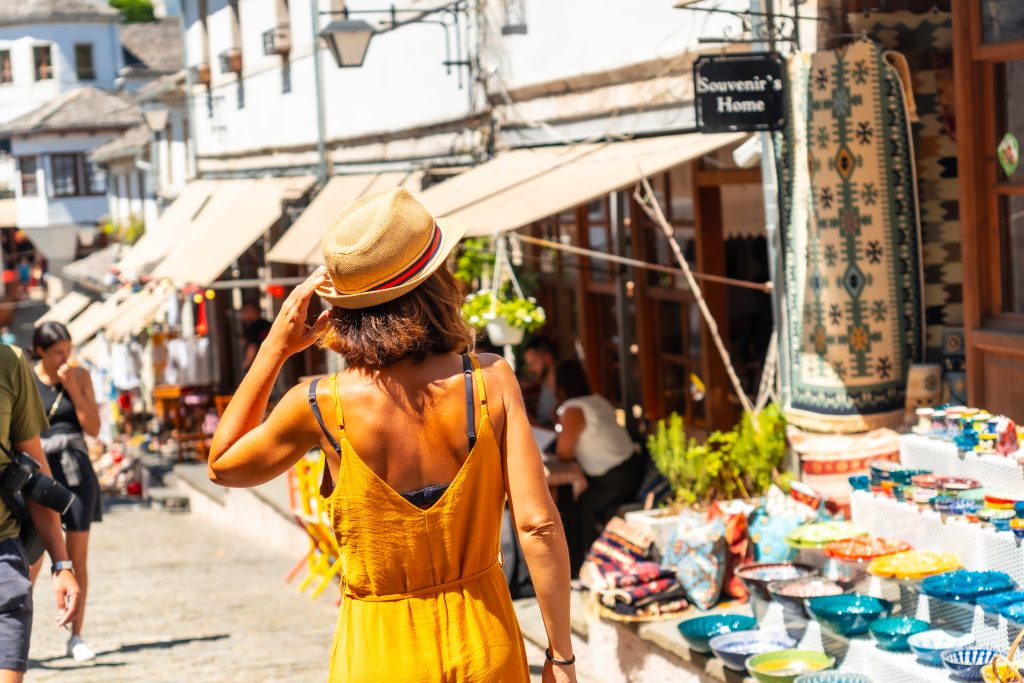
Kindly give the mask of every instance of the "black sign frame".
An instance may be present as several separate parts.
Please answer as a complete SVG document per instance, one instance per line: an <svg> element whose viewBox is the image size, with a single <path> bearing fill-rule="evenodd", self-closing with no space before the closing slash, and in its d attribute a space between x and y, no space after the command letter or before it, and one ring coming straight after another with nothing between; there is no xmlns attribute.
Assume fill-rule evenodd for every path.
<svg viewBox="0 0 1024 683"><path fill-rule="evenodd" d="M701 55L693 65L694 101L697 128L703 132L774 131L783 128L786 120L786 66L783 57L775 52L751 52L739 54Z"/></svg>

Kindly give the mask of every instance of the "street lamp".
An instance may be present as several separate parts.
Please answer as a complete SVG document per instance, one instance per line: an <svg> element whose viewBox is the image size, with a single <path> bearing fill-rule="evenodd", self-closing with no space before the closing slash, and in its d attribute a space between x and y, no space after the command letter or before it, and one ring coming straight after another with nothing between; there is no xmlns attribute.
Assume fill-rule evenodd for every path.
<svg viewBox="0 0 1024 683"><path fill-rule="evenodd" d="M318 34L325 42L339 67L348 68L362 67L365 58L370 40L376 32L372 25L362 20L351 20L347 19L334 20Z"/></svg>

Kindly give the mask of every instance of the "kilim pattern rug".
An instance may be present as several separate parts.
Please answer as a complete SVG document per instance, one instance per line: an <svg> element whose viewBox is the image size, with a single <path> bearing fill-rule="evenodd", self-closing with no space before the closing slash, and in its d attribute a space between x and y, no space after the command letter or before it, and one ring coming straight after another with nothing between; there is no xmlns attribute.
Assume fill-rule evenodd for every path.
<svg viewBox="0 0 1024 683"><path fill-rule="evenodd" d="M955 137L955 108L953 84L951 15L947 12L932 11L920 14L903 11L882 13L854 13L849 16L850 26L857 32L865 31L886 49L900 52L907 60L912 75L914 99L919 119L912 126L920 210L926 337L926 357L929 362L945 362L943 343L948 328L960 328L963 323L962 267L957 174L957 149Z"/></svg>
<svg viewBox="0 0 1024 683"><path fill-rule="evenodd" d="M816 431L851 432L897 426L902 422L909 365L920 360L923 346L919 223L905 84L877 44L862 39L838 50L793 56L790 65L790 110L787 129L777 137L782 194L786 308L790 353L788 417L793 424Z"/></svg>

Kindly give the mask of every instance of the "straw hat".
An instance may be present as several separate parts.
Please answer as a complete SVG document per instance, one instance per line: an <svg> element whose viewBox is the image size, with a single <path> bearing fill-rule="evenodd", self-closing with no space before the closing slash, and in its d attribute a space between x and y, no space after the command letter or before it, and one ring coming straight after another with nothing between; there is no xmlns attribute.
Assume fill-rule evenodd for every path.
<svg viewBox="0 0 1024 683"><path fill-rule="evenodd" d="M436 219L406 189L398 188L364 197L347 206L328 228L322 240L323 257L330 281L317 289L317 294L335 307L356 309L374 306L396 299L421 284L444 263L453 248L467 231L461 223Z"/></svg>

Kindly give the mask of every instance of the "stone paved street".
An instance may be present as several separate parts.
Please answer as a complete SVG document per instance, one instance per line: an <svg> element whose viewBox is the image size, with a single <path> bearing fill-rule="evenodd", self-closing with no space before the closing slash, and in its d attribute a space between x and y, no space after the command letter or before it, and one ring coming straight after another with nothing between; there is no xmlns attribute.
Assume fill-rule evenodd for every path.
<svg viewBox="0 0 1024 683"><path fill-rule="evenodd" d="M55 607L47 580L41 578L35 590L36 614L28 682L105 683L155 681L210 682L304 682L325 680L327 659L336 613L334 602L326 594L314 602L282 581L294 558L263 553L255 546L215 529L206 528L190 516L142 508L114 507L95 530L92 541L91 594L85 636L100 655L92 664L80 665L65 657L67 633L52 626ZM531 664L543 660L539 649L529 648Z"/></svg>

